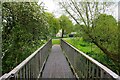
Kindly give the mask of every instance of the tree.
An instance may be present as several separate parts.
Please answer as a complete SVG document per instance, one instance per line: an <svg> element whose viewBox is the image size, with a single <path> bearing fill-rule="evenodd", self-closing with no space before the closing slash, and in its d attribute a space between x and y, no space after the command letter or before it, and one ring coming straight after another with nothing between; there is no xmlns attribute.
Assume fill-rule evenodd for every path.
<svg viewBox="0 0 120 80"><path fill-rule="evenodd" d="M43 16L44 12L43 8L36 3L24 2L26 3L20 2L22 3L12 2L6 3L8 2L1 4L3 5L2 10L2 21L3 25L2 30L2 68L3 68L2 72L4 73L9 71L15 67L18 64L22 61L34 51L41 45L44 43L42 41L44 37L45 40L49 34L48 31L48 27L47 22L44 15Z"/></svg>
<svg viewBox="0 0 120 80"><path fill-rule="evenodd" d="M100 44L106 48L111 52L118 54L118 49L117 51L118 47L118 40L117 42L118 38L118 29L117 22L113 16L104 14L102 14L99 16L98 17L95 21L95 26L93 30L92 31L93 34L91 35L95 35L94 36L99 44Z"/></svg>
<svg viewBox="0 0 120 80"><path fill-rule="evenodd" d="M56 18L55 17L52 13L45 12L46 19L48 23L49 27L49 32L52 37L56 36L56 35L58 32L60 27L59 20Z"/></svg>
<svg viewBox="0 0 120 80"><path fill-rule="evenodd" d="M61 15L59 19L61 30L62 28L62 38L65 32L67 34L70 33L72 31L73 27L72 21L66 16L65 15Z"/></svg>
<svg viewBox="0 0 120 80"><path fill-rule="evenodd" d="M108 34L112 33L115 33L117 36L116 32L117 32L116 30L117 26L116 28L116 23L114 19L110 16L105 16L105 18L102 17L104 15L99 15L104 13L106 12L106 8L110 7L112 3L112 5L114 5L113 3L99 2L80 2L76 0L74 0L66 1L68 0L60 2L60 4L64 9L76 22L76 23L80 25L82 23L84 23L85 26L83 27L81 27L84 33L88 36L91 41L95 44L110 58L116 63L120 66L120 61L118 56L119 56L118 52L117 55L115 52L119 49L113 49L115 50L111 52L110 48L104 47L106 46L101 44L102 43L104 44L104 42L100 40L103 39L105 40L112 40L107 42L107 43L111 43L110 42L114 44L113 46L112 44L112 46L116 47L114 46L118 41L115 42L114 39L115 38L109 39L108 39L108 35L107 37L102 37L105 35L100 33L104 33ZM101 24L98 24L98 23L103 23L102 28L99 26L97 26ZM100 19L99 20L96 25L95 19ZM109 24L111 25L108 25L109 21L108 23L107 21L109 19L110 19L110 22L113 22ZM109 38L114 36L113 35L109 35ZM104 30L100 30L101 32L99 32L99 28ZM97 31L93 32L95 29L96 27L96 30ZM111 29L107 31L105 29ZM101 17L102 19L101 19L98 18ZM102 21L100 22L99 22L100 20ZM105 31L107 32L102 32L104 31ZM109 44L106 45L109 46ZM105 20L101 20L104 19L105 19ZM97 34L95 33L96 32L97 32ZM93 35L95 34L97 35ZM99 40L98 38L99 36ZM103 27L104 26L106 27ZM109 26L111 27L108 27ZM113 29L114 28L116 29ZM110 31L111 30L113 31ZM97 39L96 37L97 36Z"/></svg>

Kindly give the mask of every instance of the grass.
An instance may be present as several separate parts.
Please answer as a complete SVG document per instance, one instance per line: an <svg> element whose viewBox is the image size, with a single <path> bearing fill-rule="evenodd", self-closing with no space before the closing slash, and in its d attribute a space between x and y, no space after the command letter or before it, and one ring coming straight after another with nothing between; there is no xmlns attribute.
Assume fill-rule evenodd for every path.
<svg viewBox="0 0 120 80"><path fill-rule="evenodd" d="M112 60L107 57L94 43L91 43L83 40L83 38L63 38L64 40L71 44L75 47L81 51L85 53L99 62L103 64L115 72L116 72L117 68L116 66L115 68L115 65ZM60 44L60 39L52 39L52 43L53 45L56 44Z"/></svg>
<svg viewBox="0 0 120 80"><path fill-rule="evenodd" d="M116 66L115 68L115 65L112 60L105 55L94 43L87 42L82 39L84 38L64 38L64 40L71 44L75 47L81 51L85 53L96 60L103 64L111 69L116 72L117 68Z"/></svg>
<svg viewBox="0 0 120 80"><path fill-rule="evenodd" d="M58 44L60 44L60 39L52 39L52 43L53 45Z"/></svg>
<svg viewBox="0 0 120 80"><path fill-rule="evenodd" d="M82 38L73 38L71 39L63 39L65 40L80 50L86 53L91 52L93 52L100 53L100 49L98 48L97 47L97 46L92 43L84 41Z"/></svg>

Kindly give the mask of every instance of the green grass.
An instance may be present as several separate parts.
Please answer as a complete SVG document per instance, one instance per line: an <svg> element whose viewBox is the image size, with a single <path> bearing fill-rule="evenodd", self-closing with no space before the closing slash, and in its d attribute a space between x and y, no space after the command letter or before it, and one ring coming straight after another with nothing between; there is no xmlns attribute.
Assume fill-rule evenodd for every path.
<svg viewBox="0 0 120 80"><path fill-rule="evenodd" d="M101 60L106 56L95 44L88 42L84 41L83 38L73 38L71 39L65 39L65 40L77 48L81 51L92 57L97 60L101 62L103 61ZM100 59L101 57L102 59ZM99 57L98 58L98 56L99 56Z"/></svg>
<svg viewBox="0 0 120 80"><path fill-rule="evenodd" d="M87 42L82 39L84 38L64 38L64 40L71 44L75 47L81 51L85 53L91 57L97 60L98 61L111 69L116 72L117 67L116 69L115 65L112 60L105 55L94 43Z"/></svg>
<svg viewBox="0 0 120 80"><path fill-rule="evenodd" d="M60 39L52 39L52 43L53 45L58 44L60 44Z"/></svg>

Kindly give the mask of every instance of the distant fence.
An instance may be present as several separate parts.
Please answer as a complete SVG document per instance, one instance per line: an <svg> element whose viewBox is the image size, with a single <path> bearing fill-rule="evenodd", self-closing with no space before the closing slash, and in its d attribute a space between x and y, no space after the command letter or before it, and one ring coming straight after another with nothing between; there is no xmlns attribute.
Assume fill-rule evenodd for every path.
<svg viewBox="0 0 120 80"><path fill-rule="evenodd" d="M22 80L20 79L28 80L32 80L34 78L39 78L42 72L43 67L46 60L49 54L49 52L52 46L52 40L50 39L49 41L37 50L27 58L21 63L11 71L10 72L3 75L0 79L1 80Z"/></svg>
<svg viewBox="0 0 120 80"><path fill-rule="evenodd" d="M70 64L73 69L74 73L78 75L76 75L78 79L79 78L91 78L98 79L102 79L109 80L107 79L114 80L120 80L120 76L119 76L115 73L109 69L105 66L100 63L87 55L84 53L80 51L74 47L70 44L61 39L61 46L63 50L64 51L67 58Z"/></svg>

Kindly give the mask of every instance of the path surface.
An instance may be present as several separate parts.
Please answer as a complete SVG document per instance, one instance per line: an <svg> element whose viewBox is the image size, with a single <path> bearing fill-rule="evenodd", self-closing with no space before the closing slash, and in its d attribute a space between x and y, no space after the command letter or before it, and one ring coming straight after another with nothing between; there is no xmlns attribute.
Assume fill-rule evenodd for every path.
<svg viewBox="0 0 120 80"><path fill-rule="evenodd" d="M43 71L42 78L74 78L74 76L72 72L66 59L61 49L60 45L53 45L51 53L49 56L44 69Z"/></svg>

